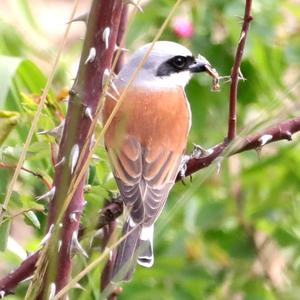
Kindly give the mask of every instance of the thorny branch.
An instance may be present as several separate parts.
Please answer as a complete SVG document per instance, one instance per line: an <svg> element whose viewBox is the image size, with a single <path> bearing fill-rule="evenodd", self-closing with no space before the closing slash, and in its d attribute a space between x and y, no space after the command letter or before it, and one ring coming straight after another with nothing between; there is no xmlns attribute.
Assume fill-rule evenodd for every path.
<svg viewBox="0 0 300 300"><path fill-rule="evenodd" d="M260 132L260 133L248 136L241 140L238 146L232 148L228 155L232 155L250 150L255 150L262 147L267 144L281 140L286 140L291 141L293 135L300 131L300 117L282 122L274 126ZM0 280L0 291L7 293L11 292L19 283L21 281L25 279L32 274L38 256L36 252L35 254L29 257L13 272ZM229 146L228 142L223 142L213 147L210 155L203 157L196 158L194 157L187 162L187 166L186 175L191 175L200 170L207 167L214 162L216 158L220 156L225 149ZM102 210L99 217L98 228L102 228L112 222L122 214L123 208L122 202L117 198L108 203ZM176 180L182 180L179 175Z"/></svg>
<svg viewBox="0 0 300 300"><path fill-rule="evenodd" d="M300 131L300 117L285 121L264 130L259 133L247 136L247 137L238 139L234 144L230 142L236 137L236 114L237 94L238 82L241 77L240 67L249 26L252 19L251 14L251 0L246 0L244 20L238 45L231 75L230 102L229 107L228 134L225 141L211 148L208 155L191 156L187 162L186 176L191 175L196 172L211 165L219 157L224 155L229 156L252 149L260 149L267 144L281 140L286 140L290 141L295 133ZM28 277L33 273L39 252L37 252L30 256L14 271L5 277L0 282L0 293L4 295L11 293L19 283ZM122 202L118 199L107 203L101 212L99 219L98 228L101 228L114 222L116 218L122 214L123 208ZM177 181L183 178L178 174Z"/></svg>
<svg viewBox="0 0 300 300"><path fill-rule="evenodd" d="M227 140L231 141L235 138L236 134L237 110L237 92L239 79L243 79L242 72L241 74L240 67L241 63L245 45L250 23L252 20L251 12L252 0L246 0L244 19L241 32L240 38L236 52L235 58L231 74L231 82L230 91L229 108L228 131Z"/></svg>

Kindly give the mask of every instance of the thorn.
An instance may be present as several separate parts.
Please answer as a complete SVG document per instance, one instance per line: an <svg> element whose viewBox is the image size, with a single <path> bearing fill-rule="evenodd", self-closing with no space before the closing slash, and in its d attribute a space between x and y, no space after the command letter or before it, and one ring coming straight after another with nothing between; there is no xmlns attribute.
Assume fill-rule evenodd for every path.
<svg viewBox="0 0 300 300"><path fill-rule="evenodd" d="M86 25L88 20L89 15L88 11L87 13L82 14L68 22L67 24L75 22L84 22Z"/></svg>
<svg viewBox="0 0 300 300"><path fill-rule="evenodd" d="M59 166L65 162L65 158L64 155L60 161L56 163L54 167L58 167Z"/></svg>
<svg viewBox="0 0 300 300"><path fill-rule="evenodd" d="M102 39L105 44L105 48L108 49L109 45L110 29L111 28L107 27L103 30Z"/></svg>
<svg viewBox="0 0 300 300"><path fill-rule="evenodd" d="M76 212L75 214L74 212L70 214L69 217L70 221L73 222L78 222L77 218L76 217Z"/></svg>
<svg viewBox="0 0 300 300"><path fill-rule="evenodd" d="M52 282L49 286L49 293L48 300L53 300L55 296L56 292L56 284Z"/></svg>
<svg viewBox="0 0 300 300"><path fill-rule="evenodd" d="M242 31L241 34L239 41L240 44L241 42L245 37L245 31Z"/></svg>
<svg viewBox="0 0 300 300"><path fill-rule="evenodd" d="M92 159L96 161L97 162L101 160L101 158L96 154L92 154Z"/></svg>
<svg viewBox="0 0 300 300"><path fill-rule="evenodd" d="M181 179L183 183L184 184L185 184L183 180L183 179L185 176L185 175L187 168L187 162L189 161L190 157L189 155L183 155L181 161L179 169L179 174Z"/></svg>
<svg viewBox="0 0 300 300"><path fill-rule="evenodd" d="M113 253L112 249L108 248L107 249L109 252L109 260L111 261L113 257Z"/></svg>
<svg viewBox="0 0 300 300"><path fill-rule="evenodd" d="M62 228L63 227L63 223L59 223L59 228Z"/></svg>
<svg viewBox="0 0 300 300"><path fill-rule="evenodd" d="M109 69L106 68L103 73L102 84L102 88L106 87L104 86L107 85L109 84L110 77L110 73Z"/></svg>
<svg viewBox="0 0 300 300"><path fill-rule="evenodd" d="M62 244L62 240L59 240L58 243L58 252L59 254Z"/></svg>
<svg viewBox="0 0 300 300"><path fill-rule="evenodd" d="M62 136L65 123L65 121L62 121L61 124L56 127L49 130L41 131L37 133L40 135L49 135L54 137L58 139L60 139Z"/></svg>
<svg viewBox="0 0 300 300"><path fill-rule="evenodd" d="M114 50L115 51L120 51L127 52L130 51L126 48L123 48L119 46L116 44Z"/></svg>
<svg viewBox="0 0 300 300"><path fill-rule="evenodd" d="M49 239L50 238L54 228L54 224L50 224L52 225L50 226L48 231L44 237L39 244L41 246L45 244Z"/></svg>
<svg viewBox="0 0 300 300"><path fill-rule="evenodd" d="M223 156L220 156L216 158L215 161L215 162L217 166L217 175L219 175L221 169L221 165L224 158Z"/></svg>
<svg viewBox="0 0 300 300"><path fill-rule="evenodd" d="M258 140L260 143L260 147L264 146L265 144L272 140L273 136L269 134L264 134L266 135L262 135Z"/></svg>
<svg viewBox="0 0 300 300"><path fill-rule="evenodd" d="M5 295L5 291L3 290L1 290L0 293L0 299L3 299Z"/></svg>
<svg viewBox="0 0 300 300"><path fill-rule="evenodd" d="M96 49L97 48L94 47L90 48L89 54L85 62L85 64L90 63L88 62L92 63L94 60L96 56Z"/></svg>
<svg viewBox="0 0 300 300"><path fill-rule="evenodd" d="M292 133L290 131L286 131L282 133L283 138L284 138L289 141L292 141Z"/></svg>
<svg viewBox="0 0 300 300"><path fill-rule="evenodd" d="M193 158L197 159L206 157L212 154L213 153L213 149L206 149L203 147L197 144L193 144L193 148L194 146L191 156L191 158Z"/></svg>
<svg viewBox="0 0 300 300"><path fill-rule="evenodd" d="M90 107L86 107L85 112L84 113L86 117L87 117L92 121L93 121L92 112L91 108Z"/></svg>
<svg viewBox="0 0 300 300"><path fill-rule="evenodd" d="M246 81L246 79L243 75L240 68L238 70L238 79L244 81Z"/></svg>
<svg viewBox="0 0 300 300"><path fill-rule="evenodd" d="M74 231L72 235L71 248L71 252L75 254L77 252L82 255L86 257L87 258L88 258L88 254L85 251L80 244L78 240L78 232L76 231Z"/></svg>
<svg viewBox="0 0 300 300"><path fill-rule="evenodd" d="M69 166L71 170L71 174L73 174L74 171L77 163L78 162L79 154L79 148L78 144L76 144L72 147L69 159Z"/></svg>
<svg viewBox="0 0 300 300"><path fill-rule="evenodd" d="M56 188L54 185L49 191L42 195L38 197L36 197L36 200L39 201L45 199L47 199L52 200L55 194Z"/></svg>
<svg viewBox="0 0 300 300"><path fill-rule="evenodd" d="M141 12L143 12L143 10L141 6L138 4L140 3L133 0L124 0L124 3L125 5L130 4L134 6Z"/></svg>
<svg viewBox="0 0 300 300"><path fill-rule="evenodd" d="M110 85L111 87L118 96L120 95L118 90L116 86L112 80L111 79L111 72L107 69L105 69L103 73L102 86L103 90L106 85Z"/></svg>

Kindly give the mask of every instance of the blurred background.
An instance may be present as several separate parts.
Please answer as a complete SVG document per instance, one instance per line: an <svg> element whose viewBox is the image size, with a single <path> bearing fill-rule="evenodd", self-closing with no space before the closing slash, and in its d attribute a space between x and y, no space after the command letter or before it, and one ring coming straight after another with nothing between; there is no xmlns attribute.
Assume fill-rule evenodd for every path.
<svg viewBox="0 0 300 300"><path fill-rule="evenodd" d="M134 279L126 285L119 299L141 300L160 299L164 300L183 299L229 299L233 300L300 299L300 154L299 137L296 133L291 142L282 141L268 145L258 153L252 150L223 160L219 172L216 164L195 174L192 179L186 178L185 184L177 183L161 216L156 227L155 249L156 259L154 267L150 269L137 268ZM41 0L0 0L0 197L2 201L27 134L73 7L75 1ZM253 2L253 17L241 69L246 81L240 81L238 95L238 134L242 137L299 115L300 75L300 0L262 0ZM4 275L18 266L27 253L35 250L44 234L48 203L37 202L35 198L47 191L53 175L52 157L57 149L54 137L35 135L24 167L33 172L22 171L9 207L12 214L7 226L0 226L0 276ZM221 75L229 75L240 33L245 1L235 0L185 0L160 39L178 42L206 57ZM223 141L227 131L229 83L222 83L220 92L211 92L211 78L201 75L193 78L186 91L192 107L193 123L189 141L188 152L192 150L193 143L209 148ZM60 123L66 112L65 98L75 76L85 31L84 24L74 22L39 124L39 131L52 128ZM85 195L87 203L83 218L84 225L88 228L82 242L83 246L90 255L90 260L75 257L74 274L100 254L101 241L94 237L97 212L111 193L117 191L103 147L99 147L100 161L91 162L88 182L90 186ZM172 0L141 1L144 13L130 14L126 46L130 53L142 44L151 41L174 4ZM99 277L102 265L83 279L80 283L82 287L72 290L70 299L99 299ZM18 287L15 295L6 299L23 299L28 282ZM76 16L88 11L91 2L81 0Z"/></svg>

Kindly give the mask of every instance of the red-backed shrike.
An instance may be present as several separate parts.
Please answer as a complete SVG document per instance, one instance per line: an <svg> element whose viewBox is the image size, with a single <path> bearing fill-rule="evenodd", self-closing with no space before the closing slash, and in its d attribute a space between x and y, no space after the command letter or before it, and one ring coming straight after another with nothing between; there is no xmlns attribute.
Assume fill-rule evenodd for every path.
<svg viewBox="0 0 300 300"><path fill-rule="evenodd" d="M202 57L195 58L189 50L183 46L174 42L160 41L155 44L124 99L105 135L105 144L116 181L126 208L126 218L122 235L129 234L118 248L113 273L119 279L129 279L137 261L142 266L151 267L154 261L153 250L153 227L163 208L178 173L186 146L191 122L190 108L185 93L184 88L189 81L193 73L207 71L208 61ZM121 70L114 82L120 94L124 88L151 45L147 43L135 52ZM105 103L103 117L105 123L117 103L115 99L108 97Z"/></svg>

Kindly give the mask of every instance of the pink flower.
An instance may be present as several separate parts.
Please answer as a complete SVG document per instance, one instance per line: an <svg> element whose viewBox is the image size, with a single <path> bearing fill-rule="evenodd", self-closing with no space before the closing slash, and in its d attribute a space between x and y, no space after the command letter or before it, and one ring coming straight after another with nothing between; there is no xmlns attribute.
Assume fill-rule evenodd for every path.
<svg viewBox="0 0 300 300"><path fill-rule="evenodd" d="M176 17L174 21L172 27L174 32L178 37L183 38L190 38L193 34L194 29L192 23L187 19L183 17Z"/></svg>

